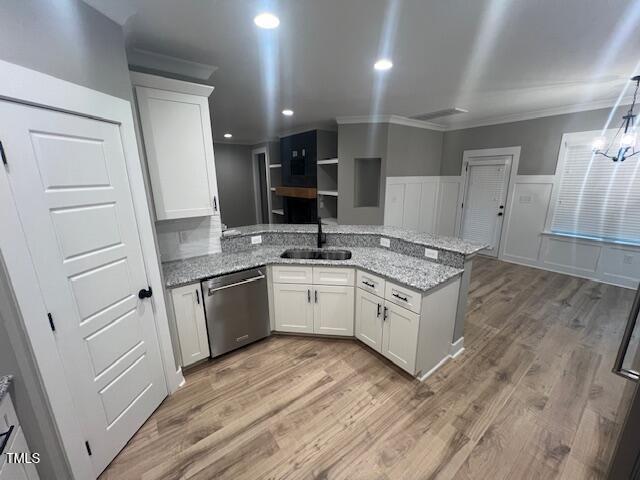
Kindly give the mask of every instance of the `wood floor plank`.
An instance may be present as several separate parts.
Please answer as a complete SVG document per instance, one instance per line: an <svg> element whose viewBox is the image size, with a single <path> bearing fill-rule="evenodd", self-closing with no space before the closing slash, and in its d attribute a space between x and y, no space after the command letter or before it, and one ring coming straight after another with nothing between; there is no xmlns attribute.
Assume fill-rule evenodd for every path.
<svg viewBox="0 0 640 480"><path fill-rule="evenodd" d="M473 262L465 330L465 351L421 383L363 345L353 340L287 336L274 336L216 360L205 362L185 372L186 385L163 403L101 476L100 480L232 479L236 480L333 479L365 480L428 479L603 479L630 394L625 382L610 372L634 292L565 275L515 265L480 257Z"/></svg>

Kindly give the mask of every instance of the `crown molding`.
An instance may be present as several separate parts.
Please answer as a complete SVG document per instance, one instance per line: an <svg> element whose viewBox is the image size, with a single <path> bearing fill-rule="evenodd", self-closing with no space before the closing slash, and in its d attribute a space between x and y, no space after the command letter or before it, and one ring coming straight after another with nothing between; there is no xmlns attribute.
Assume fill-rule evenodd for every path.
<svg viewBox="0 0 640 480"><path fill-rule="evenodd" d="M166 72L172 74L179 75L183 77L192 78L204 81L208 80L218 68L217 66L191 61L138 48L132 48L127 51L127 59L130 66L158 72Z"/></svg>
<svg viewBox="0 0 640 480"><path fill-rule="evenodd" d="M262 142L257 142L257 143L250 140L241 140L225 139L223 138L219 139L215 139L214 137L214 148L216 144L232 145L245 146L254 146L260 143Z"/></svg>
<svg viewBox="0 0 640 480"><path fill-rule="evenodd" d="M365 124L384 123L393 124L438 131L445 131L446 128L442 125L431 122L418 120L398 115L364 115L362 116L346 116L336 117L336 122L339 124Z"/></svg>
<svg viewBox="0 0 640 480"><path fill-rule="evenodd" d="M617 105L623 106L630 105L632 101L632 96L623 97L619 102L617 98L584 103L529 111L520 113L501 116L489 117L480 120L461 122L447 126L445 131L459 130L517 122L553 116L596 110L606 108L611 108Z"/></svg>
<svg viewBox="0 0 640 480"><path fill-rule="evenodd" d="M145 73L130 71L130 76L133 86L147 87L156 89L195 95L206 97L210 96L214 90L215 86L194 83Z"/></svg>

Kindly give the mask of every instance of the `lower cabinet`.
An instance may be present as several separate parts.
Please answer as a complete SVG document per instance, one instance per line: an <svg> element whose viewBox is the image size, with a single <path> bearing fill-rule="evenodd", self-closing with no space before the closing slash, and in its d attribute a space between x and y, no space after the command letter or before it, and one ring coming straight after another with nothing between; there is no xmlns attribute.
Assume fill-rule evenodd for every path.
<svg viewBox="0 0 640 480"><path fill-rule="evenodd" d="M382 349L383 317L384 299L363 290L356 288L356 295L355 330L355 337L373 349L381 353Z"/></svg>
<svg viewBox="0 0 640 480"><path fill-rule="evenodd" d="M312 301L313 285L281 284L274 284L274 303L275 325L277 331L297 333L314 333L314 310Z"/></svg>
<svg viewBox="0 0 640 480"><path fill-rule="evenodd" d="M349 336L353 336L354 330L354 287L320 285L322 286L314 286L314 333L319 334Z"/></svg>
<svg viewBox="0 0 640 480"><path fill-rule="evenodd" d="M407 372L422 379L427 378L449 356L457 310L460 279L455 279L426 293L422 293L368 273L342 267L301 267L288 265L273 267L273 310L275 317L275 330L280 332L353 336Z"/></svg>
<svg viewBox="0 0 640 480"><path fill-rule="evenodd" d="M203 301L200 283L197 283L175 288L171 290L176 325L182 360L182 366L188 366L200 360L207 358L210 354L206 323Z"/></svg>
<svg viewBox="0 0 640 480"><path fill-rule="evenodd" d="M311 333L327 335L353 336L354 308L354 269L319 267L274 267L273 299L276 331L292 333ZM322 282L327 284L304 284L288 283L295 278L311 278L315 282Z"/></svg>
<svg viewBox="0 0 640 480"><path fill-rule="evenodd" d="M416 374L416 356L420 316L417 314L373 294L358 288L356 294L355 336L361 341L387 358L411 374Z"/></svg>
<svg viewBox="0 0 640 480"><path fill-rule="evenodd" d="M420 315L389 302L385 302L382 338L382 354L397 365L412 374L416 373L416 356L417 350Z"/></svg>

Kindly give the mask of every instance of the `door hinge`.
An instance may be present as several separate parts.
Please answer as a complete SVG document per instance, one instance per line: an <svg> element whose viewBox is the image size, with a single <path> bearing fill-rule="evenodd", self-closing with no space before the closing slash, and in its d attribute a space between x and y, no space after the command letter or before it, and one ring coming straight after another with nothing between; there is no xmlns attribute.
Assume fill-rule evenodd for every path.
<svg viewBox="0 0 640 480"><path fill-rule="evenodd" d="M462 203L461 206L461 208L464 208L464 203Z"/></svg>
<svg viewBox="0 0 640 480"><path fill-rule="evenodd" d="M8 165L8 163L3 145L1 141L0 142L0 156L4 165Z"/></svg>
<svg viewBox="0 0 640 480"><path fill-rule="evenodd" d="M88 441L85 441L85 445L87 452L89 456L92 456L92 451L90 445Z"/></svg>
<svg viewBox="0 0 640 480"><path fill-rule="evenodd" d="M56 331L55 324L51 313L48 312L47 315L49 322L51 330L54 332Z"/></svg>
<svg viewBox="0 0 640 480"><path fill-rule="evenodd" d="M465 164L465 171L468 171L468 164L469 163Z"/></svg>
<svg viewBox="0 0 640 480"><path fill-rule="evenodd" d="M218 212L216 211L218 211L217 199L215 195L213 198L213 203L214 211Z"/></svg>

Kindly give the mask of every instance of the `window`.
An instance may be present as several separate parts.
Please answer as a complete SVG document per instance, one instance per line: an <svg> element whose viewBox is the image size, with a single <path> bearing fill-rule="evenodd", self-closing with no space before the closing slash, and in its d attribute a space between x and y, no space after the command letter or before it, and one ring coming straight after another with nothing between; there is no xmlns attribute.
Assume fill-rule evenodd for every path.
<svg viewBox="0 0 640 480"><path fill-rule="evenodd" d="M566 134L563 138L563 147L560 151L557 173L559 179L556 184L554 211L550 227L550 232L582 237L636 244L640 244L640 165L638 157L634 157L621 162L615 162L592 153L591 142L600 132L584 132L575 134Z"/></svg>

